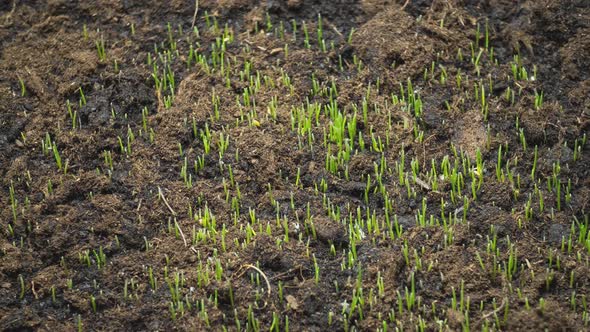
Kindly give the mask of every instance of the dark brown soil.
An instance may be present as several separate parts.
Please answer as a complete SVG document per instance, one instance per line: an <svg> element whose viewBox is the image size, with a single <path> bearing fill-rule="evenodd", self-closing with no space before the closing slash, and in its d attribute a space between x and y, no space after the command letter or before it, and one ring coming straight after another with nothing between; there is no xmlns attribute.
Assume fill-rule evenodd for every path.
<svg viewBox="0 0 590 332"><path fill-rule="evenodd" d="M66 0L2 0L0 12L0 331L52 330L159 331L179 330L318 331L433 330L580 331L590 329L590 230L590 153L587 142L590 123L590 2L583 0L376 1L372 0L199 0L195 28L191 27L196 5L190 1ZM342 143L333 135L339 117L358 122L353 141L346 126ZM201 137L209 131L210 153ZM105 46L104 59L98 50L102 40ZM158 88L154 76L167 83ZM326 164L340 160L333 170ZM304 39L303 21L310 37Z"/></svg>

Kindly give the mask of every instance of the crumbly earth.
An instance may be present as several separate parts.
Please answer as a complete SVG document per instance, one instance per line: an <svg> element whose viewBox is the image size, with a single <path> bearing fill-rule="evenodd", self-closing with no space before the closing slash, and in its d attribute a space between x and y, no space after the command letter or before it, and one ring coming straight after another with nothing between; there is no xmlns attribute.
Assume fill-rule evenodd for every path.
<svg viewBox="0 0 590 332"><path fill-rule="evenodd" d="M590 232L589 228L590 156L587 140L590 123L590 2L583 0L408 0L273 0L127 1L3 0L0 9L0 331L112 331L227 330L318 331L433 330L580 331L590 329Z"/></svg>

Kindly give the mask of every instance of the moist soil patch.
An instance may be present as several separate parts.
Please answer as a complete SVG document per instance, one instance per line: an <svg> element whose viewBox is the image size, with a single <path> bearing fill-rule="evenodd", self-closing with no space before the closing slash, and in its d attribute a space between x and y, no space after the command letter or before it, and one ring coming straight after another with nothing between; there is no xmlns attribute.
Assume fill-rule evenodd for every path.
<svg viewBox="0 0 590 332"><path fill-rule="evenodd" d="M177 330L286 331L488 330L579 331L589 329L590 258L590 153L587 140L590 118L590 3L586 1L455 1L324 1L320 0L124 1L5 0L0 7L0 330L109 331Z"/></svg>

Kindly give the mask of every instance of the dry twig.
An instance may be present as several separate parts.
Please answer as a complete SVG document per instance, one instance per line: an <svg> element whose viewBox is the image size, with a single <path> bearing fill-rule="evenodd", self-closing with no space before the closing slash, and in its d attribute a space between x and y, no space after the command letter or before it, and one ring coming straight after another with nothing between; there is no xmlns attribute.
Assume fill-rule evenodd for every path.
<svg viewBox="0 0 590 332"><path fill-rule="evenodd" d="M253 265L249 264L245 264L240 267L240 270L244 268L246 268L246 270L245 270L239 274L234 278L238 278L242 276L247 270L248 269L253 269L257 271L263 278L264 279L267 286L268 294L269 298L271 294L271 288L270 283L266 275L260 269Z"/></svg>
<svg viewBox="0 0 590 332"><path fill-rule="evenodd" d="M503 299L501 305L497 308L489 313L486 314L482 316L482 319L486 319L492 316L502 310L506 303L506 301L507 300Z"/></svg>
<svg viewBox="0 0 590 332"><path fill-rule="evenodd" d="M165 204L171 213L175 216L177 215L176 213L169 204L164 196L162 189L158 186L158 194L162 199Z"/></svg>
<svg viewBox="0 0 590 332"><path fill-rule="evenodd" d="M195 25L197 16L199 7L199 0L195 0L195 9L193 17L191 27L191 29L192 31Z"/></svg>

